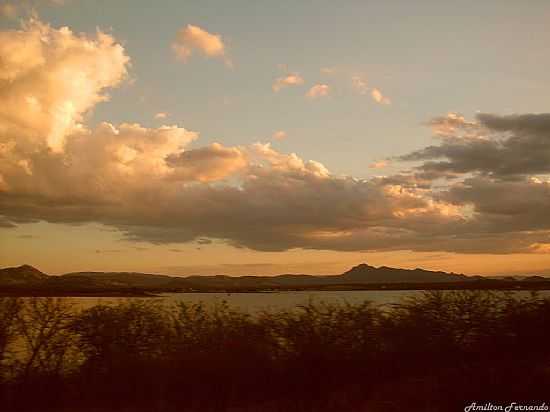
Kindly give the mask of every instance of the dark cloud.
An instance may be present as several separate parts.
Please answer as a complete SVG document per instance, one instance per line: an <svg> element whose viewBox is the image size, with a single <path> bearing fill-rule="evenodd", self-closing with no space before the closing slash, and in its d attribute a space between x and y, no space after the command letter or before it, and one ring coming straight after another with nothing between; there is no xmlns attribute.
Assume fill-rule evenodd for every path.
<svg viewBox="0 0 550 412"><path fill-rule="evenodd" d="M517 181L503 181L481 176L467 179L463 182L452 186L446 191L441 193L440 197L449 202L459 205L469 205L473 206L474 216L469 221L471 226L474 222L478 232L486 232L499 233L513 231L519 231L532 232L550 229L550 182L536 179L528 179Z"/></svg>
<svg viewBox="0 0 550 412"><path fill-rule="evenodd" d="M490 129L503 132L506 131L513 132L519 134L530 134L545 135L548 137L550 133L550 113L513 115L503 116L485 113L477 114L478 121Z"/></svg>
<svg viewBox="0 0 550 412"><path fill-rule="evenodd" d="M475 173L481 173L502 178L513 178L518 175L550 174L550 114L534 114L503 116L488 114L478 114L476 123L470 123L452 118L452 128L445 128L445 137L439 145L430 146L400 157L401 161L421 161L425 163L417 167L418 170L436 175ZM469 135L465 137L458 132L468 131ZM442 120L438 119L436 123L442 125Z"/></svg>
<svg viewBox="0 0 550 412"><path fill-rule="evenodd" d="M15 228L17 225L11 220L3 216L0 216L0 228Z"/></svg>

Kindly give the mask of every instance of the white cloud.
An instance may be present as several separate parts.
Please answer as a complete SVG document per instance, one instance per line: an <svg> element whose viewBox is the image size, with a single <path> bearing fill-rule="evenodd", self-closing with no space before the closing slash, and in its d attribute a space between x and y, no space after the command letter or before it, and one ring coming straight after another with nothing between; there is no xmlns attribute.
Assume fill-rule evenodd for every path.
<svg viewBox="0 0 550 412"><path fill-rule="evenodd" d="M317 84L313 86L312 86L306 94L306 97L313 99L323 97L325 97L329 95L330 89L328 85L324 84Z"/></svg>
<svg viewBox="0 0 550 412"><path fill-rule="evenodd" d="M157 119L166 119L168 117L168 113L164 112L159 112L155 114L154 118Z"/></svg>

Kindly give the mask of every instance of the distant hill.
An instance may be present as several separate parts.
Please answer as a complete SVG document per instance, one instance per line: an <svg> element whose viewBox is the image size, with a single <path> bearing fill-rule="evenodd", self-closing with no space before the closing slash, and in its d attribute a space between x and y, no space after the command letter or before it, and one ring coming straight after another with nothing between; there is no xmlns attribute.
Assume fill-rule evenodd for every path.
<svg viewBox="0 0 550 412"><path fill-rule="evenodd" d="M339 276L342 281L353 283L401 283L412 282L416 283L449 282L466 281L471 278L462 274L447 273L440 271L430 271L418 268L414 270L394 268L383 266L377 268L366 264L360 264Z"/></svg>
<svg viewBox="0 0 550 412"><path fill-rule="evenodd" d="M468 280L468 276L428 271L421 269L410 270L385 267L378 268L365 264L361 264L340 275L326 276L319 276L300 274L286 274L275 276L227 276L223 275L178 277L174 276L128 272L78 272L70 273L59 276L49 276L28 265L24 265L16 268L8 268L0 270L0 285L23 285L35 286L41 282L47 282L49 287L58 288L135 288L155 290L159 289L196 288L268 288L343 284L392 283L450 282Z"/></svg>
<svg viewBox="0 0 550 412"><path fill-rule="evenodd" d="M129 294L150 292L207 291L233 290L240 291L290 289L326 289L330 290L369 289L451 288L507 288L524 287L527 283L533 286L547 284L550 288L550 279L539 276L526 277L520 280L512 278L489 278L421 269L403 269L384 266L376 267L363 263L339 275L323 276L300 274L286 274L275 276L230 276L220 275L183 277L131 272L77 272L56 276L49 276L29 265L0 269L0 292L8 293L20 290L26 290L34 293L63 294L79 293L86 294Z"/></svg>
<svg viewBox="0 0 550 412"><path fill-rule="evenodd" d="M37 285L46 282L49 278L49 276L29 265L24 265L16 267L11 267L0 269L0 286L32 285Z"/></svg>
<svg viewBox="0 0 550 412"><path fill-rule="evenodd" d="M181 278L165 275L128 272L75 272L56 277L58 282L77 284L92 281L98 286L104 287L125 288L130 288L155 289L173 286L185 286L188 282Z"/></svg>

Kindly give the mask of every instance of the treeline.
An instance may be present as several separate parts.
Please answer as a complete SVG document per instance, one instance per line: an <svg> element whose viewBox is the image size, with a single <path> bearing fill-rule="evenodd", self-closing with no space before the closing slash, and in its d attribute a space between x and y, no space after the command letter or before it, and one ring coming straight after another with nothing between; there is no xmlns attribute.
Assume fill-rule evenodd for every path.
<svg viewBox="0 0 550 412"><path fill-rule="evenodd" d="M312 303L290 310L249 315L222 304L213 307L183 303L168 307L151 300L141 301L132 300L116 306L98 306L79 311L62 299L48 298L0 298L0 411L152 411L340 411L459 411L471 403L548 401L550 382L550 302L535 295L522 298L509 294L480 291L431 292L382 308L366 303L356 305Z"/></svg>

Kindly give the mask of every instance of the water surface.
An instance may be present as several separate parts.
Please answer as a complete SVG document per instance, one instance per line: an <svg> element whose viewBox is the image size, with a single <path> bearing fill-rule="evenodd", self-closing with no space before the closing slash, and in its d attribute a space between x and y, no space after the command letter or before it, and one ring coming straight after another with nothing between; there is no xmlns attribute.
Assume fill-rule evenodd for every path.
<svg viewBox="0 0 550 412"><path fill-rule="evenodd" d="M84 309L99 304L116 304L128 300L147 300L151 299L168 304L180 302L197 303L202 303L208 306L215 305L225 301L230 307L252 313L267 310L274 311L278 310L291 309L310 302L343 303L357 304L366 301L370 301L377 305L388 305L397 303L404 298L421 294L424 291L410 290L404 291L289 291L262 293L175 293L163 294L156 298L133 297L73 297L63 298L72 301L80 308ZM521 291L512 293L516 296L528 296L531 292ZM541 291L538 295L550 298L550 291Z"/></svg>

